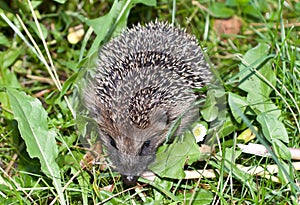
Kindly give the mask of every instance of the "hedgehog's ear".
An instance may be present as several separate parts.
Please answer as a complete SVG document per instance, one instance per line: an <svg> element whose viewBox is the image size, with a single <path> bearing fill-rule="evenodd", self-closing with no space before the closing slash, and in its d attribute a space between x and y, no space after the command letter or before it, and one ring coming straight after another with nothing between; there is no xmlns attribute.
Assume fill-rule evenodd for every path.
<svg viewBox="0 0 300 205"><path fill-rule="evenodd" d="M169 122L169 116L168 111L162 108L158 108L153 112L152 113L150 117L150 129L157 129L162 130L166 128L168 126Z"/></svg>

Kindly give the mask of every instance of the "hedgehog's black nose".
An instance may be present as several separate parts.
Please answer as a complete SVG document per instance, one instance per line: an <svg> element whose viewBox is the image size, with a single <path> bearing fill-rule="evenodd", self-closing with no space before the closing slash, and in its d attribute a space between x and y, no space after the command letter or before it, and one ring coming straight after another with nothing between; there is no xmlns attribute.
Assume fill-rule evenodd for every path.
<svg viewBox="0 0 300 205"><path fill-rule="evenodd" d="M122 175L123 182L128 186L132 186L135 185L136 182L138 178L138 176L124 175Z"/></svg>

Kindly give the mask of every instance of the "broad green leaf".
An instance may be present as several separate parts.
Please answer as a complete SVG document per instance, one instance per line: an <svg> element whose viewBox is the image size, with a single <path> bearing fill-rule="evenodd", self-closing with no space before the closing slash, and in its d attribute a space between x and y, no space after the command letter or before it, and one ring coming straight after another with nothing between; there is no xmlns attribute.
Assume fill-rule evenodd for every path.
<svg viewBox="0 0 300 205"><path fill-rule="evenodd" d="M16 88L20 88L21 86L17 79L17 78L14 72L12 72L7 68L2 67L1 69L0 76L0 91L3 89L7 87ZM3 92L0 92L0 103L3 108L8 110L10 109L7 93ZM13 116L8 112L4 112L3 114L9 119L11 119Z"/></svg>
<svg viewBox="0 0 300 205"><path fill-rule="evenodd" d="M17 59L19 57L22 50L22 49L18 48L20 49L12 49L14 48L10 49L4 52L0 52L0 66L1 70L3 68L7 68L13 64Z"/></svg>
<svg viewBox="0 0 300 205"><path fill-rule="evenodd" d="M55 161L58 155L58 151L55 139L56 133L48 130L47 114L39 100L30 96L26 95L25 93L11 88L7 88L7 92L9 99L12 111L13 111L15 120L18 122L18 128L21 135L25 142L29 156L33 158L37 157L41 164L41 170L50 178L51 178L59 196L62 204L65 204L64 197L62 193L62 188L61 184L60 171L58 165Z"/></svg>
<svg viewBox="0 0 300 205"><path fill-rule="evenodd" d="M155 0L134 0L132 1L134 4L141 3L148 6L156 6L157 5L157 1Z"/></svg>
<svg viewBox="0 0 300 205"><path fill-rule="evenodd" d="M244 13L259 19L261 15L261 11L257 9L259 8L255 7L251 4L246 6L242 9L243 13Z"/></svg>
<svg viewBox="0 0 300 205"><path fill-rule="evenodd" d="M102 42L106 39L105 38L109 36L112 31L111 30L112 27L115 19L116 19L123 5L123 2L119 2L115 0L113 5L108 14L105 15L95 19L87 20L86 23L93 28L95 33L97 34L96 38L93 43L89 51L88 56L92 56L95 52L97 52L101 43Z"/></svg>
<svg viewBox="0 0 300 205"><path fill-rule="evenodd" d="M114 193L104 190L100 190L100 193L99 190L100 189L94 182L93 186L97 195L101 201L102 201L108 198L112 198L106 203L105 204L111 205L109 204L115 205L120 204L124 204L122 198L114 197Z"/></svg>
<svg viewBox="0 0 300 205"><path fill-rule="evenodd" d="M159 148L156 155L156 159L154 163L152 163L149 167L152 171L156 173L161 177L173 178L177 179L180 178L184 178L185 174L184 173L183 168L186 163L191 164L196 161L200 159L201 155L199 151L199 147L196 143L194 137L189 131L184 134L184 138L183 142L179 142L168 145L164 145Z"/></svg>
<svg viewBox="0 0 300 205"><path fill-rule="evenodd" d="M288 135L283 123L273 116L268 114L269 113L261 113L257 115L257 120L260 124L262 128L262 131L267 140L271 143L275 142L274 141L274 139L280 140L285 143L288 143L289 141Z"/></svg>
<svg viewBox="0 0 300 205"><path fill-rule="evenodd" d="M267 112L271 115L277 117L281 114L276 106L269 98L270 93L272 92L272 88L267 84L276 85L276 77L274 72L269 62L265 63L268 59L269 45L261 43L247 52L243 58L243 64L239 65L240 73L239 77L240 79L240 83L239 88L247 92L247 100L252 109L258 113L263 112ZM266 79L269 83L265 82ZM263 65L261 64L266 63Z"/></svg>
<svg viewBox="0 0 300 205"><path fill-rule="evenodd" d="M220 136L224 136L223 137L227 136L236 130L236 126L232 121L230 117L227 117L225 121L223 123L219 130Z"/></svg>
<svg viewBox="0 0 300 205"><path fill-rule="evenodd" d="M201 114L204 119L208 122L210 122L214 120L218 117L219 112L219 108L216 106L217 104L215 97L216 91L214 90L210 90L207 92L207 96L206 99L205 104L201 110Z"/></svg>
<svg viewBox="0 0 300 205"><path fill-rule="evenodd" d="M6 36L4 36L1 32L0 35L0 45L3 45L7 47L10 45L10 42Z"/></svg>
<svg viewBox="0 0 300 205"><path fill-rule="evenodd" d="M7 68L2 67L1 69L0 76L0 88L2 87L6 87L21 88L21 86L14 72L12 72Z"/></svg>
<svg viewBox="0 0 300 205"><path fill-rule="evenodd" d="M241 123L242 121L242 119L237 110L238 107L244 114L244 112L249 104L245 98L233 93L228 92L228 103L229 105L233 116L238 123Z"/></svg>
<svg viewBox="0 0 300 205"><path fill-rule="evenodd" d="M36 9L39 5L43 3L43 1L36 0L38 1L31 1L31 2L33 9Z"/></svg>
<svg viewBox="0 0 300 205"><path fill-rule="evenodd" d="M273 139L273 144L272 142L274 153L275 151L276 155L280 157L281 159L286 160L291 160L291 154L289 150L288 149L288 148L281 140L277 139Z"/></svg>
<svg viewBox="0 0 300 205"><path fill-rule="evenodd" d="M278 169L278 176L282 184L286 184L290 183L290 180L287 178L290 177L292 178L290 179L294 181L297 180L293 177L296 176L297 178L297 174L293 173L293 170L295 169L291 169L291 164L286 162L287 161L280 160L281 162L281 167L282 168ZM297 203L292 203L295 204L299 204ZM287 176L288 173L288 177Z"/></svg>
<svg viewBox="0 0 300 205"><path fill-rule="evenodd" d="M257 113L266 112L270 115L275 116L273 117L277 118L280 116L281 112L280 110L269 98L261 96L258 95L253 93L249 93L247 97L249 104L253 110Z"/></svg>
<svg viewBox="0 0 300 205"><path fill-rule="evenodd" d="M249 93L257 93L257 95L269 96L269 95L272 90L269 86L258 77L253 70L254 69L259 70L260 73L264 76L274 85L276 81L274 77L274 73L271 68L270 64L268 63L261 67L260 67L263 62L265 61L269 51L270 46L264 43L259 43L257 46L249 50L244 56L242 62L243 63L239 66L240 74L239 76L240 82L239 88Z"/></svg>
<svg viewBox="0 0 300 205"><path fill-rule="evenodd" d="M59 4L63 4L68 0L53 0L56 2L61 3Z"/></svg>
<svg viewBox="0 0 300 205"><path fill-rule="evenodd" d="M114 18L115 18L122 7L123 4L121 2L115 1L114 2L114 3L108 14L105 15L97 18L95 19L89 19L86 21L87 25L91 26L96 34L98 38L100 38L103 40L105 36L108 32L110 28L112 25Z"/></svg>
<svg viewBox="0 0 300 205"><path fill-rule="evenodd" d="M300 9L300 2L296 2L298 3L295 3L295 11L296 9L299 13Z"/></svg>
<svg viewBox="0 0 300 205"><path fill-rule="evenodd" d="M226 0L226 5L229 6L234 7L238 7L242 6L247 5L249 4L250 0Z"/></svg>
<svg viewBox="0 0 300 205"><path fill-rule="evenodd" d="M224 3L218 2L214 2L209 8L209 10L212 14L214 17L221 18L228 18L234 15L235 13L235 11L234 10L227 7L226 6Z"/></svg>

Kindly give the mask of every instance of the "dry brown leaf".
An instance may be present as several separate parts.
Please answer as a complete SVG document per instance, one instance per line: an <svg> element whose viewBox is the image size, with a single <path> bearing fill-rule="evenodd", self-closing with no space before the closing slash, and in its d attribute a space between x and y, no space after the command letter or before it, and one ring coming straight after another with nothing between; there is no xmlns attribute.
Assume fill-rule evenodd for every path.
<svg viewBox="0 0 300 205"><path fill-rule="evenodd" d="M95 164L98 162L100 162L101 166L100 169L103 170L106 168L105 163L102 163L106 160L105 159L102 153L102 146L100 142L96 142L91 148L84 156L80 163L81 168L83 168L94 165Z"/></svg>
<svg viewBox="0 0 300 205"><path fill-rule="evenodd" d="M241 20L238 17L234 16L232 18L226 19L216 19L214 22L214 29L218 36L221 37L222 37L223 34L230 35L232 34L235 35L239 33L241 28L242 24Z"/></svg>

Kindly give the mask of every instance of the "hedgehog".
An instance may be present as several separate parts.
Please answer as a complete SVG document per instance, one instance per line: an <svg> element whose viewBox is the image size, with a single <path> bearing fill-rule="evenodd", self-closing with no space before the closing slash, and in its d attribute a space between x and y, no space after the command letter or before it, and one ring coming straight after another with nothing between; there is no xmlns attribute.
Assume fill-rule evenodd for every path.
<svg viewBox="0 0 300 205"><path fill-rule="evenodd" d="M86 104L97 125L100 141L107 151L108 157L114 168L122 175L123 181L126 185L134 184L140 175L148 169L148 165L154 161L156 151L166 140L167 134L173 124L180 118L180 124L173 135L177 136L199 117L199 108L194 105L196 100L206 96L195 92L195 89L202 88L211 82L212 74L195 36L189 34L183 29L175 27L166 22L154 21L143 26L139 24L128 29L106 44L100 49L96 69L96 73L92 81L92 85L86 90Z"/></svg>

